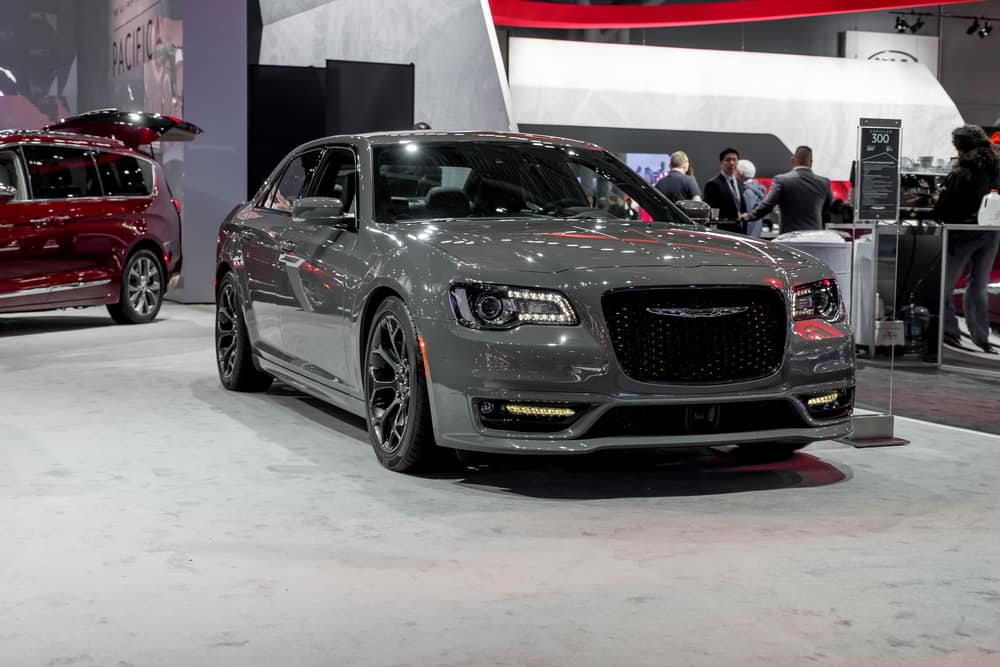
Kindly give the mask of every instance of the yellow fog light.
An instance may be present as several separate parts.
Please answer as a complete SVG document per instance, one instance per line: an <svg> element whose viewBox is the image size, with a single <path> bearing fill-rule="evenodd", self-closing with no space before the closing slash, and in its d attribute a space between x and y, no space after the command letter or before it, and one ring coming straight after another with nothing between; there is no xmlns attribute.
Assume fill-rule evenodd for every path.
<svg viewBox="0 0 1000 667"><path fill-rule="evenodd" d="M840 396L840 391L828 394L811 398L807 400L807 406L812 407L827 405L836 402Z"/></svg>
<svg viewBox="0 0 1000 667"><path fill-rule="evenodd" d="M532 405L514 404L505 404L504 409L511 414L524 416L547 417L560 417L564 418L574 416L576 413L575 409L563 407L552 407Z"/></svg>

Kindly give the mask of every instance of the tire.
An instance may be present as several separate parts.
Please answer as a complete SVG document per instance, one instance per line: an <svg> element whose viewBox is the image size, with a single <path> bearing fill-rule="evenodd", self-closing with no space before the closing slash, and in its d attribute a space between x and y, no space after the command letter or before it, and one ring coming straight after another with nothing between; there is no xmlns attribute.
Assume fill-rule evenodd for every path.
<svg viewBox="0 0 1000 667"><path fill-rule="evenodd" d="M808 445L804 444L791 444L767 442L753 444L739 445L733 451L734 459L744 463L770 463L785 460L791 457L799 450Z"/></svg>
<svg viewBox="0 0 1000 667"><path fill-rule="evenodd" d="M107 305L108 312L115 322L122 324L136 324L147 323L155 319L161 307L165 289L165 279L163 267L155 254L151 250L141 249L129 256L123 269L118 303Z"/></svg>
<svg viewBox="0 0 1000 667"><path fill-rule="evenodd" d="M217 367L221 384L228 390L246 392L260 392L265 390L273 383L273 377L257 369L252 358L252 350L246 328L243 310L239 297L238 285L235 275L230 272L224 275L219 287L216 300L215 339L215 347Z"/></svg>
<svg viewBox="0 0 1000 667"><path fill-rule="evenodd" d="M398 472L412 472L428 467L435 458L437 447L433 439L428 394L422 356L417 341L416 328L409 311L403 302L391 296L380 305L374 316L366 345L364 359L364 386L369 438L379 462L390 470Z"/></svg>

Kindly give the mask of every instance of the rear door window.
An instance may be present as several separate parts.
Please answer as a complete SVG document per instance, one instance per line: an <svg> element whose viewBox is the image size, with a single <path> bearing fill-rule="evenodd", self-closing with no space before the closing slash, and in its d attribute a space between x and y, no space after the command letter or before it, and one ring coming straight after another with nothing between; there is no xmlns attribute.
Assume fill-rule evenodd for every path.
<svg viewBox="0 0 1000 667"><path fill-rule="evenodd" d="M76 148L53 145L22 146L25 159L33 199L66 199L86 197L99 197L103 195L97 171L90 151Z"/></svg>
<svg viewBox="0 0 1000 667"><path fill-rule="evenodd" d="M153 194L154 186L154 166L147 161L133 156L113 153L98 152L95 157L105 195L110 196L149 196Z"/></svg>

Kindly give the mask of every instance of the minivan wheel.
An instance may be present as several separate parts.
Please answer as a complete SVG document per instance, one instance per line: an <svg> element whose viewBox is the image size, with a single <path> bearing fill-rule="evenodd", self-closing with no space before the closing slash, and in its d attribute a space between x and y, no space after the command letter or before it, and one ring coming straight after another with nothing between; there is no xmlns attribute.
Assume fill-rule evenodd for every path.
<svg viewBox="0 0 1000 667"><path fill-rule="evenodd" d="M396 472L412 472L429 463L436 447L433 439L428 395L423 360L417 341L415 326L409 311L403 302L391 296L381 304L374 317L367 341L364 369L364 385L369 438L379 462L385 467Z"/></svg>
<svg viewBox="0 0 1000 667"><path fill-rule="evenodd" d="M108 312L117 323L126 324L135 324L151 322L157 316L162 304L165 286L164 273L160 262L154 253L149 250L144 249L131 254L124 267L118 303L107 305Z"/></svg>
<svg viewBox="0 0 1000 667"><path fill-rule="evenodd" d="M235 391L254 392L264 391L273 383L273 377L257 369L254 363L235 276L231 273L226 273L221 281L216 301L215 344L218 374L222 385L227 389Z"/></svg>

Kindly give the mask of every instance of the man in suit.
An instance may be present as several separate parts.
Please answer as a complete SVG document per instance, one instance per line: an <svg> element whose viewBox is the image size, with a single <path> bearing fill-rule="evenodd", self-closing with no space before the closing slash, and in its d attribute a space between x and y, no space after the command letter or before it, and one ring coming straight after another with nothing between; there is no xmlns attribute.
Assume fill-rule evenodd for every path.
<svg viewBox="0 0 1000 667"><path fill-rule="evenodd" d="M713 209L718 209L719 215L720 227L727 227L736 231L742 231L746 212L746 206L742 187L736 174L737 166L739 159L739 152L733 148L726 148L720 154L720 173L706 183L703 189L705 202Z"/></svg>
<svg viewBox="0 0 1000 667"><path fill-rule="evenodd" d="M780 206L782 234L793 231L823 229L825 223L829 221L832 193L829 179L813 174L812 167L813 155L810 146L799 146L791 158L793 169L789 172L776 176L766 197L749 214L750 219L761 219L773 210L776 206Z"/></svg>

